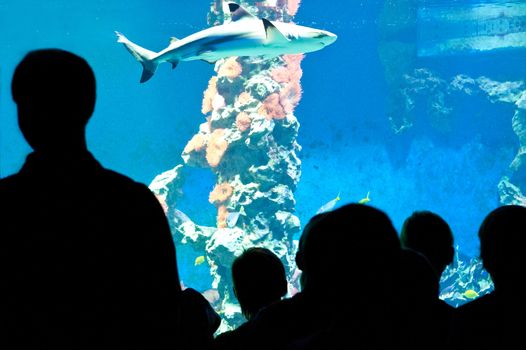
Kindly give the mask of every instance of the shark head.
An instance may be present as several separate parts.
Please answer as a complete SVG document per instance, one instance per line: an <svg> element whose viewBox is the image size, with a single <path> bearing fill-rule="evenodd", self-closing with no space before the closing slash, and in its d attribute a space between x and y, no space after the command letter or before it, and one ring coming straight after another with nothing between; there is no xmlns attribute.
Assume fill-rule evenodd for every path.
<svg viewBox="0 0 526 350"><path fill-rule="evenodd" d="M313 28L305 33L306 39L310 39L309 40L318 42L323 47L327 46L335 42L337 38L337 35L328 31L324 30L316 29Z"/></svg>
<svg viewBox="0 0 526 350"><path fill-rule="evenodd" d="M297 48L298 51L303 53L316 51L330 45L336 41L337 37L335 34L325 30L296 25L286 24L279 24L274 22L281 31L290 46Z"/></svg>

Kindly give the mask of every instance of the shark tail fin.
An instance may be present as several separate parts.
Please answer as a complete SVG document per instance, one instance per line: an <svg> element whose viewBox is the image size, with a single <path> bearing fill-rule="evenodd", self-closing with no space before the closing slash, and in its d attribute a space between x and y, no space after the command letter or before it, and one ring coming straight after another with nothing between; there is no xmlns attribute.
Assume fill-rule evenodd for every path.
<svg viewBox="0 0 526 350"><path fill-rule="evenodd" d="M157 68L159 63L155 59L157 53L146 49L132 42L119 32L115 32L117 36L117 42L122 43L125 47L136 59L143 67L143 71L140 82L143 83L149 80L154 74Z"/></svg>

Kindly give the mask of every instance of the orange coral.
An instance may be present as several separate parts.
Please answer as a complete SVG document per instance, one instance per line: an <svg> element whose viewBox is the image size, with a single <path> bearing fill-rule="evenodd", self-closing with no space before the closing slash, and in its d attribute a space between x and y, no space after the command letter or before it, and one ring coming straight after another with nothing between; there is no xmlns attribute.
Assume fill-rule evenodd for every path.
<svg viewBox="0 0 526 350"><path fill-rule="evenodd" d="M241 112L236 116L236 120L235 122L238 129L242 132L244 132L249 129L251 125L252 119L246 112Z"/></svg>
<svg viewBox="0 0 526 350"><path fill-rule="evenodd" d="M217 93L217 82L218 78L214 76L209 80L209 81L207 89L205 90L203 99L202 104L202 113L205 114L209 113L213 108L213 100Z"/></svg>
<svg viewBox="0 0 526 350"><path fill-rule="evenodd" d="M233 193L233 189L231 185L227 182L225 182L220 184L216 184L216 185L211 193L210 192L209 198L209 202L213 204L221 204L225 202L231 197Z"/></svg>
<svg viewBox="0 0 526 350"><path fill-rule="evenodd" d="M223 156L226 151L228 146L228 142L224 138L224 129L215 129L212 133L208 142L206 153L206 158L209 165L214 168L218 166Z"/></svg>
<svg viewBox="0 0 526 350"><path fill-rule="evenodd" d="M218 71L218 76L221 77L226 77L230 79L234 79L241 75L242 71L242 67L240 63L237 61L237 57L230 57L221 65Z"/></svg>
<svg viewBox="0 0 526 350"><path fill-rule="evenodd" d="M285 118L286 114L280 102L280 97L277 93L273 93L268 96L263 102L262 106L259 108L258 113L261 115L266 116L267 119L281 119Z"/></svg>
<svg viewBox="0 0 526 350"><path fill-rule="evenodd" d="M218 207L217 222L217 227L220 228L226 228L227 226L228 211L226 206L222 205Z"/></svg>
<svg viewBox="0 0 526 350"><path fill-rule="evenodd" d="M289 14L289 15L294 16L297 12L300 6L301 0L288 0L287 3L287 10Z"/></svg>
<svg viewBox="0 0 526 350"><path fill-rule="evenodd" d="M199 152L203 150L207 143L207 139L204 134L197 133L199 134L194 135L190 141L188 142L183 151L185 153L190 153L194 151Z"/></svg>
<svg viewBox="0 0 526 350"><path fill-rule="evenodd" d="M237 101L239 105L245 105L253 101L254 100L252 96L249 92L244 91L237 97Z"/></svg>

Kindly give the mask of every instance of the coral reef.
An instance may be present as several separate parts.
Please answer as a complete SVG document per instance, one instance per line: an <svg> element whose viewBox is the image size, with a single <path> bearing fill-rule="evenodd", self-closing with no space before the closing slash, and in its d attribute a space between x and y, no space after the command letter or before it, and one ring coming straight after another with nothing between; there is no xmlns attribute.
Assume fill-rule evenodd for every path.
<svg viewBox="0 0 526 350"><path fill-rule="evenodd" d="M477 258L469 258L460 254L457 246L455 257L453 263L444 272L441 279L441 289L440 298L446 301L451 305L457 307L472 300L474 298L488 293L493 290L493 283L490 276L483 268L481 260Z"/></svg>
<svg viewBox="0 0 526 350"><path fill-rule="evenodd" d="M224 317L223 329L227 329L242 319L239 308L232 293L230 267L233 259L245 249L252 246L262 246L272 250L280 257L285 265L292 283L298 284L298 277L293 256L297 248L292 236L300 230L300 222L295 213L294 192L301 176L301 162L296 153L301 149L297 141L299 123L293 112L301 98L301 62L304 55L287 55L282 57L264 60L257 58L233 57L216 62L215 69L216 75L211 78L203 96L202 111L206 120L185 147L182 153L183 164L158 176L150 186L166 209L176 244L189 244L206 257L212 279L212 285L208 293L213 294L216 307ZM217 208L216 227L210 227L199 225L177 208L183 198L183 177L185 167L197 167L210 169L215 175L217 182L208 199ZM274 20L289 21L298 9L300 1L241 1L240 4L256 15ZM210 24L220 24L228 15L223 12L223 1L214 1L209 16ZM298 287L290 285L291 292Z"/></svg>

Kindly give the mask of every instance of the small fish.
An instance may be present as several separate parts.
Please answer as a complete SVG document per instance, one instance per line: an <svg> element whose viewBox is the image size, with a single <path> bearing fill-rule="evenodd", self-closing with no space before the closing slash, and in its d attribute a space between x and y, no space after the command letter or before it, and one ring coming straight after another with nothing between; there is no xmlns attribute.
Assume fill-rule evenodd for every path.
<svg viewBox="0 0 526 350"><path fill-rule="evenodd" d="M203 256L198 256L195 260L194 265L197 266L203 264L205 261L205 257Z"/></svg>
<svg viewBox="0 0 526 350"><path fill-rule="evenodd" d="M357 202L360 204L368 204L366 203L370 202L371 199L369 198L370 192L368 192L365 198L362 199Z"/></svg>
<svg viewBox="0 0 526 350"><path fill-rule="evenodd" d="M479 297L479 295L476 291L472 289L467 289L463 294L463 296L469 299L474 299Z"/></svg>
<svg viewBox="0 0 526 350"><path fill-rule="evenodd" d="M234 227L236 224L239 218L240 214L240 212L233 212L229 213L226 219L227 226L230 228Z"/></svg>
<svg viewBox="0 0 526 350"><path fill-rule="evenodd" d="M340 193L339 192L335 199L333 199L320 207L316 213L317 214L318 214L329 211L333 209L337 203L337 202L341 200L340 195Z"/></svg>
<svg viewBox="0 0 526 350"><path fill-rule="evenodd" d="M228 227L231 228L235 226L238 220L240 215L246 216L246 214L243 206L239 211L229 213L227 217L226 222Z"/></svg>

